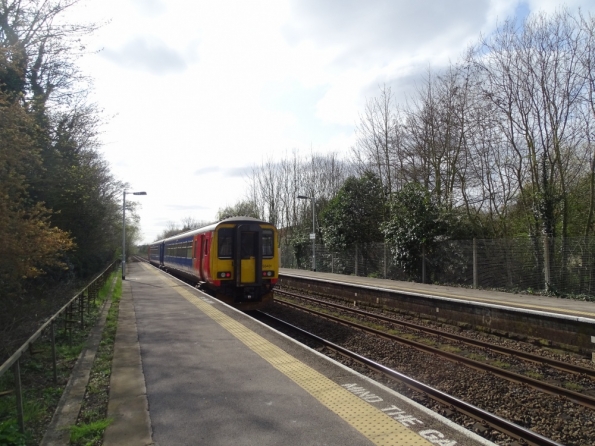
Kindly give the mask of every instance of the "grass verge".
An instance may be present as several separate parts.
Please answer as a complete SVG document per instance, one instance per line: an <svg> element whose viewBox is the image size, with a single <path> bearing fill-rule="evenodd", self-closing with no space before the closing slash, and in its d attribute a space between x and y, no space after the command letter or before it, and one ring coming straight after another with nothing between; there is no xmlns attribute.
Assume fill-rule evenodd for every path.
<svg viewBox="0 0 595 446"><path fill-rule="evenodd" d="M109 389L112 363L119 311L119 304L122 293L122 279L118 277L112 296L112 304L108 313L100 344L92 367L84 398L76 425L71 427L70 438L71 445L82 446L94 446L102 444L104 431L113 420L107 418L107 410L109 399Z"/></svg>

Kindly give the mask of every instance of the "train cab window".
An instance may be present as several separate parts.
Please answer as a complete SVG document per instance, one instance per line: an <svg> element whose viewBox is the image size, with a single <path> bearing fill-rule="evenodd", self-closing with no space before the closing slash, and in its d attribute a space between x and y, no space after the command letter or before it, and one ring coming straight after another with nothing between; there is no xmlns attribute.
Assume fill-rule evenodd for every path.
<svg viewBox="0 0 595 446"><path fill-rule="evenodd" d="M255 257L255 237L256 233L252 232L241 232L241 258L245 259Z"/></svg>
<svg viewBox="0 0 595 446"><path fill-rule="evenodd" d="M272 230L262 230L262 253L263 257L267 257L270 258L274 256L274 234Z"/></svg>
<svg viewBox="0 0 595 446"><path fill-rule="evenodd" d="M218 230L218 257L221 259L228 258L232 258L233 230L232 228L223 228Z"/></svg>

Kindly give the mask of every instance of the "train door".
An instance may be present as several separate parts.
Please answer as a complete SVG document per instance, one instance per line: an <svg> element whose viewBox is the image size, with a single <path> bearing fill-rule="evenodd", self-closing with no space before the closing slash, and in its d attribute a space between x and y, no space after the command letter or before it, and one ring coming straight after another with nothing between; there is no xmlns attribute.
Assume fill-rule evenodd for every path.
<svg viewBox="0 0 595 446"><path fill-rule="evenodd" d="M235 277L237 286L253 285L261 283L262 267L262 230L260 226L256 224L242 224L237 226L236 233L235 271Z"/></svg>
<svg viewBox="0 0 595 446"><path fill-rule="evenodd" d="M205 239L204 234L200 234L197 238L195 246L196 252L197 264L197 268L199 276L202 281L206 281L203 268L204 248Z"/></svg>
<svg viewBox="0 0 595 446"><path fill-rule="evenodd" d="M203 248L203 254L202 269L205 281L209 281L212 280L211 275L211 258L210 253L211 249L212 233L207 233L204 235Z"/></svg>
<svg viewBox="0 0 595 446"><path fill-rule="evenodd" d="M199 271L198 256L198 252L197 247L199 243L199 236L194 236L192 240L192 269L194 274L199 275L200 275Z"/></svg>

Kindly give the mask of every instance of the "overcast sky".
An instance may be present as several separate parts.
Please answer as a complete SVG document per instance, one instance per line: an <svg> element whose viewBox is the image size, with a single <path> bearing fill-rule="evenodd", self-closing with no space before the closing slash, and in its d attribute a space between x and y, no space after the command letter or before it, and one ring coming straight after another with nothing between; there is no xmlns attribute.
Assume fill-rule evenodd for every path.
<svg viewBox="0 0 595 446"><path fill-rule="evenodd" d="M213 222L218 209L235 203L245 196L246 173L264 160L279 158L295 148L303 154L337 152L346 156L354 142L354 127L367 97L376 96L380 85L389 84L400 99L411 93L429 67L437 70L458 58L469 44L476 42L480 34L488 35L504 19L539 10L552 11L564 4L570 9L595 12L595 2L577 0L564 3L547 0L521 2L510 0L272 0L268 1L246 0L93 0L76 6L70 13L75 20L109 22L89 39L89 48L98 52L81 60L82 70L94 79L94 99L104 111L106 122L101 136L103 153L116 177L131 184L131 190L148 192L146 197L138 197L144 242L153 241L169 222L178 222L186 216Z"/></svg>

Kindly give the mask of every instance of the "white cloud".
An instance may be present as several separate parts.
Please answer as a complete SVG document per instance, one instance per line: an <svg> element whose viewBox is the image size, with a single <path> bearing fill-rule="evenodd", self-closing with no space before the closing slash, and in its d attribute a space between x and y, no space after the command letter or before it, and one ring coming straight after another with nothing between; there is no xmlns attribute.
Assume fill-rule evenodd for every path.
<svg viewBox="0 0 595 446"><path fill-rule="evenodd" d="M149 16L153 16L160 15L166 12L167 10L166 6L164 2L160 0L132 0L135 5L138 9L142 13Z"/></svg>
<svg viewBox="0 0 595 446"><path fill-rule="evenodd" d="M119 65L127 68L144 70L154 74L160 75L172 72L182 71L186 69L187 65L183 57L175 50L167 46L161 39L151 36L144 37L140 36L128 42L118 49L107 48L100 54L109 60Z"/></svg>

